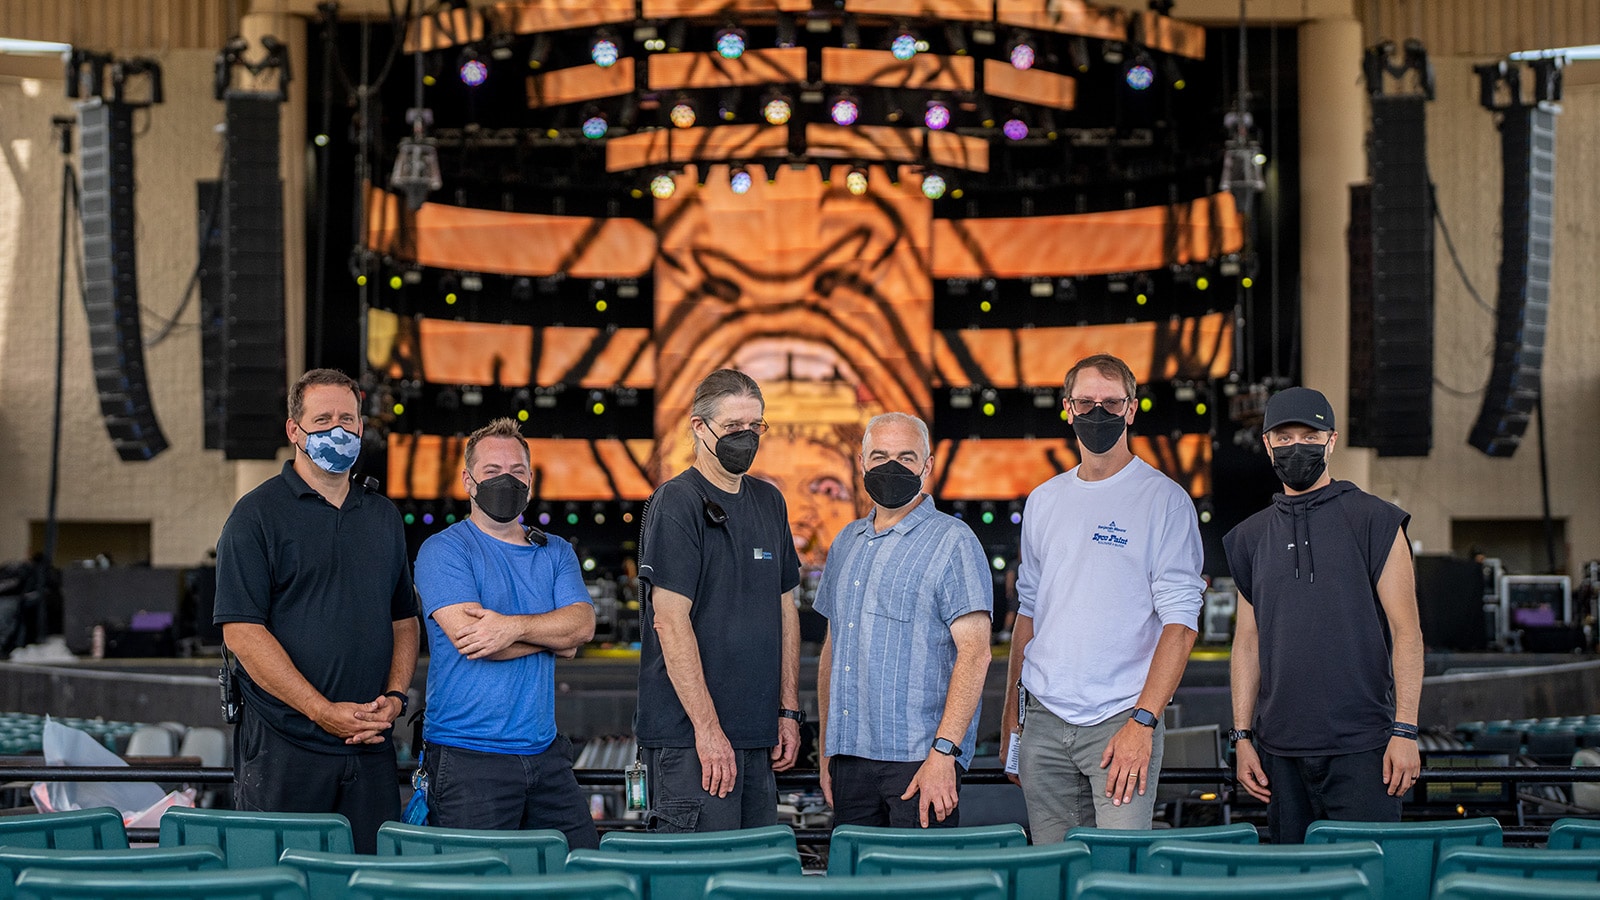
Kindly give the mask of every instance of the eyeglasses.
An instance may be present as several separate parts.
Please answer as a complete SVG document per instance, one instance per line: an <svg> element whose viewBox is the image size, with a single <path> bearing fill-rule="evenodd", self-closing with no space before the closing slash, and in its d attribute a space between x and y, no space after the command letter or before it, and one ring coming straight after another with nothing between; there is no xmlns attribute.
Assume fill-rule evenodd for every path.
<svg viewBox="0 0 1600 900"><path fill-rule="evenodd" d="M1087 415L1097 406L1114 416L1120 416L1126 413L1131 400L1130 396L1096 401L1088 398L1069 398L1071 409L1075 416Z"/></svg>
<svg viewBox="0 0 1600 900"><path fill-rule="evenodd" d="M769 426L764 419L749 423L739 422L721 423L718 427L724 435L747 430L754 432L758 437L763 435L769 430Z"/></svg>

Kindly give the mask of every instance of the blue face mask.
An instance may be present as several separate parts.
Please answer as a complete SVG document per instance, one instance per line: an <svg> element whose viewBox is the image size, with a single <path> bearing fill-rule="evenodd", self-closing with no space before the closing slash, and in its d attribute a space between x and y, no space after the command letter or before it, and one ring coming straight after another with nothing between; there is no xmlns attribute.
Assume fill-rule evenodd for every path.
<svg viewBox="0 0 1600 900"><path fill-rule="evenodd" d="M338 425L319 432L306 432L305 453L317 466L332 474L340 474L349 470L359 457L361 441L359 436Z"/></svg>

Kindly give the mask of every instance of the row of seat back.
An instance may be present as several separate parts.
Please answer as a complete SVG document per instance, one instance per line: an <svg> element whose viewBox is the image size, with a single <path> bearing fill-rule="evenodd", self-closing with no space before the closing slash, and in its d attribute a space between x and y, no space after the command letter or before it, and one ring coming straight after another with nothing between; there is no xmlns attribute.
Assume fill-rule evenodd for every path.
<svg viewBox="0 0 1600 900"><path fill-rule="evenodd" d="M173 808L166 811L160 819L159 842L160 847L206 845L220 847L229 869L275 866L287 848L335 853L354 853L352 831L347 819L339 814L266 813L225 810Z"/></svg>
<svg viewBox="0 0 1600 900"><path fill-rule="evenodd" d="M1091 852L1092 871L1132 873L1144 872L1149 868L1148 853L1155 842L1166 839L1181 839L1186 841L1237 845L1255 845L1259 843L1259 833L1252 824L1237 823L1229 825L1157 830L1125 830L1075 827L1066 832L1066 840L1083 842Z"/></svg>
<svg viewBox="0 0 1600 900"><path fill-rule="evenodd" d="M1007 823L999 825L936 829L915 832L915 837L908 840L908 830L901 829L845 825L834 828L830 841L827 873L831 876L856 874L861 854L874 849L905 847L913 841L916 848L935 851L1017 847L1027 846L1027 835L1020 825Z"/></svg>
<svg viewBox="0 0 1600 900"><path fill-rule="evenodd" d="M1559 819L1552 825L1548 837L1547 846L1551 849L1600 849L1600 820L1569 817Z"/></svg>
<svg viewBox="0 0 1600 900"><path fill-rule="evenodd" d="M0 818L0 847L75 850L127 849L129 845L122 817L118 811L108 806L68 812Z"/></svg>
<svg viewBox="0 0 1600 900"><path fill-rule="evenodd" d="M88 850L64 849L37 849L7 846L0 847L0 900L8 900L13 894L13 885L20 873L27 869L92 873L110 871L170 872L225 869L225 861L219 848L198 846L174 848Z"/></svg>
<svg viewBox="0 0 1600 900"><path fill-rule="evenodd" d="M559 874L564 870L569 845L564 834L556 830L505 831L501 830L442 828L387 822L381 826L377 834L376 854L381 857L392 856L408 857L481 850L495 851L503 855L513 875ZM789 835L793 844L793 832L784 828Z"/></svg>
<svg viewBox="0 0 1600 900"><path fill-rule="evenodd" d="M303 874L309 900L345 900L352 895L348 888L352 875L364 871L381 872L403 878L421 874L458 877L469 876L510 875L507 859L500 853L482 850L427 856L409 856L379 857L362 854L331 853L291 848L284 850L278 864Z"/></svg>
<svg viewBox="0 0 1600 900"><path fill-rule="evenodd" d="M699 900L705 893L708 880L719 874L744 874L770 876L800 876L802 872L798 856L794 851L767 849L673 854L661 853L622 853L604 850L577 849L568 854L566 873L603 872L619 872L638 878L641 900Z"/></svg>
<svg viewBox="0 0 1600 900"><path fill-rule="evenodd" d="M306 881L302 874L292 869L274 866L270 868L246 869L213 869L191 872L112 872L96 873L26 870L18 879L15 887L17 900L103 900L114 897L120 900L307 900Z"/></svg>
<svg viewBox="0 0 1600 900"><path fill-rule="evenodd" d="M1387 896L1396 900L1426 900L1432 892L1439 858L1445 850L1455 847L1501 847L1502 831L1497 820L1485 817L1431 822L1369 823L1320 820L1308 826L1304 842L1309 846L1355 842L1375 842L1383 849L1384 887Z"/></svg>

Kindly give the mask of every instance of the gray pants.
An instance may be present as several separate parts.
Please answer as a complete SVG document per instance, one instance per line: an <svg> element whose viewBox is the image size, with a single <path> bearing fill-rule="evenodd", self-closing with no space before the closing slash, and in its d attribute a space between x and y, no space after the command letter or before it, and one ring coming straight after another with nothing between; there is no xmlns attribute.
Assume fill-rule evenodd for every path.
<svg viewBox="0 0 1600 900"><path fill-rule="evenodd" d="M1101 768L1101 758L1112 737L1127 723L1131 709L1119 712L1097 725L1076 726L1065 722L1029 696L1021 741L1018 773L1028 812L1032 842L1037 845L1061 842L1069 829L1078 826L1123 829L1147 829L1151 828L1164 743L1164 725L1159 722L1154 730L1149 775L1143 795L1135 793L1131 802L1118 806L1106 794L1107 769Z"/></svg>
<svg viewBox="0 0 1600 900"><path fill-rule="evenodd" d="M770 749L734 749L737 773L733 790L725 797L716 797L703 789L701 768L696 748L643 748L642 760L646 766L651 805L646 820L648 830L666 832L706 832L776 825L776 794L774 773L771 768Z"/></svg>

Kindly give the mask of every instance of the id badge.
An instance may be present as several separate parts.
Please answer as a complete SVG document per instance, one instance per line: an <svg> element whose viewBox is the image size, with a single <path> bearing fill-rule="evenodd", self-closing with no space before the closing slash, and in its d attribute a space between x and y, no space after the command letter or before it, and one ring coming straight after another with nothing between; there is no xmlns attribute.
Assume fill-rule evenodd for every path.
<svg viewBox="0 0 1600 900"><path fill-rule="evenodd" d="M647 768L641 761L637 760L625 770L626 802L626 810L642 812L648 809Z"/></svg>

